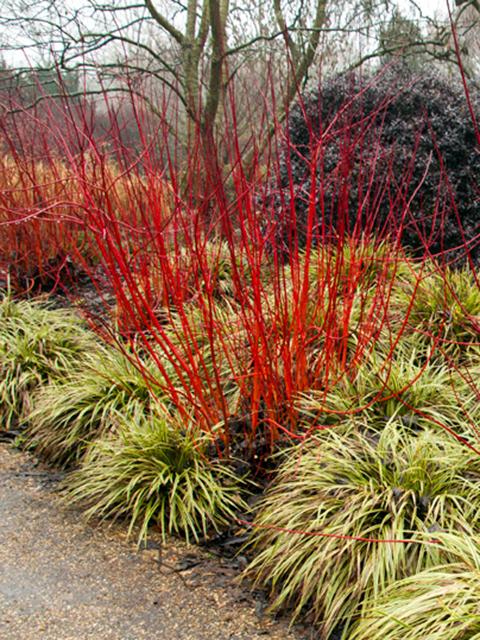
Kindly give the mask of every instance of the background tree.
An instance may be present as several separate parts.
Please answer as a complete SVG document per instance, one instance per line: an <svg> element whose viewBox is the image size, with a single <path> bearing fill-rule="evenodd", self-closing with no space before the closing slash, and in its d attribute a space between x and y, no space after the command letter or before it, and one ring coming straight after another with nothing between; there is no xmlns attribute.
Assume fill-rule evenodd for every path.
<svg viewBox="0 0 480 640"><path fill-rule="evenodd" d="M421 30L417 22L403 15L401 11L397 9L393 14L389 22L379 30L379 44L381 49L384 52L380 58L382 63L388 63L403 58L408 64L410 68L419 70L425 65L426 61L425 47Z"/></svg>
<svg viewBox="0 0 480 640"><path fill-rule="evenodd" d="M461 0L457 0L458 7L456 25L457 23L457 33L461 47L461 52L465 70L469 76L473 77L478 75L480 68L480 5L477 0L469 1Z"/></svg>
<svg viewBox="0 0 480 640"><path fill-rule="evenodd" d="M226 90L232 80L240 78L245 67L251 68L254 61L263 60L262 81L269 70L267 62L274 61L281 90L279 105L284 110L298 91L307 81L318 60L328 51L335 51L336 59L351 64L384 54L386 40L390 50L404 50L406 46L417 46L431 22L412 5L412 18L401 17L396 4L386 0L354 0L340 5L332 0L189 0L177 0L121 0L114 3L103 0L87 0L83 2L40 0L34 4L19 0L4 0L0 17L0 43L5 49L29 52L30 63L38 51L47 51L62 69L92 69L115 82L133 76L157 81L175 93L191 124L205 132L211 131L218 120ZM352 49L362 50L358 60L352 60ZM394 31L403 33L399 42L392 38ZM339 54L343 45L349 56ZM405 41L407 25L410 30Z"/></svg>

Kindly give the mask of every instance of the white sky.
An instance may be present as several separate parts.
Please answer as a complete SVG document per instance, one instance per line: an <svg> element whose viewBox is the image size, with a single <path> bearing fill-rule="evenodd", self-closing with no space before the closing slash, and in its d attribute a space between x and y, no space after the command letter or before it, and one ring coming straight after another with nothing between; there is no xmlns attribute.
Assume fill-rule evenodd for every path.
<svg viewBox="0 0 480 640"><path fill-rule="evenodd" d="M397 4L404 14L408 15L411 11L412 3L417 5L425 16L447 19L447 0L393 0L392 5ZM5 60L9 64L13 66L21 66L28 65L28 59L33 63L39 61L39 56L32 51L31 53L26 55L20 51L9 51L7 47L2 49L0 44L0 54ZM84 0L62 0L70 9L74 9L84 5ZM0 33L1 41L11 42L14 38L12 33ZM5 18L5 7L9 3L0 1L0 13ZM450 0L451 7L454 7L454 0ZM63 2L58 2L59 7ZM159 6L162 0L158 0Z"/></svg>
<svg viewBox="0 0 480 640"><path fill-rule="evenodd" d="M442 15L447 14L447 0L416 0L416 3L420 8L425 15L434 16L438 12ZM398 4L405 6L410 3L403 1Z"/></svg>

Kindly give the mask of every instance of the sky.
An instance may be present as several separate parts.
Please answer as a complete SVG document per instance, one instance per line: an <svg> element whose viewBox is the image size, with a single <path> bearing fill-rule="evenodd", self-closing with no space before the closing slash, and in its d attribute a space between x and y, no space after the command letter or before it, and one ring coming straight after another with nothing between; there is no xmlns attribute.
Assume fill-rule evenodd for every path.
<svg viewBox="0 0 480 640"><path fill-rule="evenodd" d="M435 13L440 11L441 14L447 14L447 0L416 0L416 4L421 8L422 12L426 15L432 16L436 14ZM408 6L408 1L403 1L399 3L401 5Z"/></svg>
<svg viewBox="0 0 480 640"><path fill-rule="evenodd" d="M404 13L408 13L413 3L417 5L424 14L429 17L447 17L447 0L395 0ZM8 50L8 44L15 40L14 30L11 28L0 27L0 54L7 63L13 66L23 66L27 64L27 60L25 54L20 51L14 51ZM0 0L0 23L6 16L8 19L8 4L15 4L15 0L9 2L9 0ZM64 0L64 2L70 9L76 9L84 4L84 0ZM32 60L38 61L39 57L37 54ZM58 2L56 6L60 6L64 3ZM454 4L454 0L450 0L452 7ZM39 6L32 3L30 7Z"/></svg>

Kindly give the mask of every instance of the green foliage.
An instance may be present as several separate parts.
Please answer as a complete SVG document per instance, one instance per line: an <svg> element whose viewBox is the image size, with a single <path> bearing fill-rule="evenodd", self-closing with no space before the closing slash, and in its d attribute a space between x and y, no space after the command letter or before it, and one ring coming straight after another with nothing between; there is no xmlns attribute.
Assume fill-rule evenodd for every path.
<svg viewBox="0 0 480 640"><path fill-rule="evenodd" d="M103 346L97 348L96 352L86 352L78 361L75 368L64 379L55 381L41 389L35 398L35 407L29 415L29 439L35 446L38 453L53 463L64 466L71 464L80 458L89 444L98 437L115 428L119 417L132 415L139 410L148 413L155 394L161 395L162 391L154 382L146 364L112 347Z"/></svg>
<svg viewBox="0 0 480 640"><path fill-rule="evenodd" d="M453 355L460 355L480 346L480 286L471 270L465 268L460 270L428 271L415 283L405 288L400 298L401 308L403 312L411 305L408 317L408 324L413 331L430 337L437 342L439 348ZM433 268L431 263L428 268Z"/></svg>
<svg viewBox="0 0 480 640"><path fill-rule="evenodd" d="M427 345L416 339L403 339L390 347L379 342L373 352L364 358L364 362L358 367L344 373L328 391L313 390L303 394L298 403L299 409L306 414L308 423L313 418L321 423L339 423L347 416L368 423L369 428L382 429L390 420L399 418L406 426L425 428L440 423L463 435L467 435L469 429L467 417L472 406L473 392L455 370L451 370L442 359L432 358L432 354Z"/></svg>
<svg viewBox="0 0 480 640"><path fill-rule="evenodd" d="M363 286L365 288L399 280L409 281L415 272L415 265L409 259L406 253L392 240L384 240L380 241L374 237L362 236L358 238L348 237L342 240L340 244L334 243L327 251L327 259L324 263L324 270L336 275L341 282L347 283L349 287Z"/></svg>
<svg viewBox="0 0 480 640"><path fill-rule="evenodd" d="M164 537L168 534L180 534L198 541L201 536L207 536L211 527L216 530L231 521L237 509L245 507L239 495L239 481L224 463L210 461L204 456L208 442L202 434L193 428L187 429L169 414L159 408L149 417L141 413L124 421L117 435L100 439L91 449L81 467L68 479L69 489L67 499L88 505L87 516L98 518L126 518L130 521L129 532L139 525L138 540L145 539L149 525L158 525Z"/></svg>
<svg viewBox="0 0 480 640"><path fill-rule="evenodd" d="M425 543L425 538L440 530L457 531L469 536L479 531L480 513L476 505L480 475L480 460L453 439L436 431L426 430L414 436L409 429L392 422L379 434L354 427L330 431L324 438L313 437L304 444L287 452L273 484L260 502L254 528L253 544L257 552L246 572L258 585L271 587L274 610L291 605L294 617L309 610L318 624L323 637L329 638L338 623L344 624L343 638L347 638L351 622L359 615L363 599L374 597L393 581L412 574L439 563L439 545ZM373 541L404 540L396 543Z"/></svg>
<svg viewBox="0 0 480 640"><path fill-rule="evenodd" d="M442 548L442 556L448 556L451 562L427 569L412 576L395 582L387 588L373 604L367 607L363 617L350 637L350 640L417 640L424 638L430 640L480 640L480 539L448 534L440 534L438 538Z"/></svg>
<svg viewBox="0 0 480 640"><path fill-rule="evenodd" d="M215 300L213 304L199 294L197 303L186 307L181 317L173 317L167 332L167 336L184 362L189 363L189 369L194 375L183 376L183 384L193 396L196 392L193 382L200 386L203 399L209 407L219 405L219 398L222 397L231 416L243 411L241 402L245 400L245 378L251 374L252 358L249 331L244 316L249 314L248 310L240 308L238 303L229 299Z"/></svg>
<svg viewBox="0 0 480 640"><path fill-rule="evenodd" d="M0 413L4 428L9 429L18 421L24 420L32 405L32 393L40 386L49 382L62 379L75 365L79 357L96 349L98 344L93 334L86 329L77 315L64 309L53 309L44 301L15 301L7 294L0 302Z"/></svg>

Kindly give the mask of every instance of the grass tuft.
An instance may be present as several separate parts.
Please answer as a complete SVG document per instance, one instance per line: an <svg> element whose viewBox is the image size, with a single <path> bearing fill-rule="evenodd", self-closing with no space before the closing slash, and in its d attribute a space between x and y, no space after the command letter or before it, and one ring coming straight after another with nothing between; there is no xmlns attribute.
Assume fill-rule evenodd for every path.
<svg viewBox="0 0 480 640"><path fill-rule="evenodd" d="M25 421L32 406L33 393L40 387L54 381L59 381L75 367L77 361L85 353L93 353L98 347L98 343L93 333L86 329L77 315L65 309L53 309L44 300L32 301L15 301L7 294L0 302L0 414L4 428L8 430L15 425Z"/></svg>
<svg viewBox="0 0 480 640"><path fill-rule="evenodd" d="M478 347L480 343L480 289L479 284L473 272L466 268L454 270L447 268L443 270L435 270L428 272L415 283L405 288L400 297L404 309L411 304L407 323L415 333L430 337L436 341L439 349L458 357ZM429 263L432 269L433 263Z"/></svg>
<svg viewBox="0 0 480 640"><path fill-rule="evenodd" d="M425 430L416 435L400 424L391 421L380 434L353 427L331 431L323 438L313 437L301 447L288 451L273 484L259 504L252 541L256 554L246 572L258 585L269 586L273 599L273 610L291 606L294 619L306 611L311 613L326 638L330 638L338 623L344 622L343 638L347 638L350 625L360 612L362 601L379 593L391 582L439 563L439 545L424 543L425 537L433 538L436 531L457 531L469 536L479 531L480 517L476 504L480 474L480 464L470 451L440 431Z"/></svg>
<svg viewBox="0 0 480 640"><path fill-rule="evenodd" d="M144 411L147 415L156 394L161 395L160 387L154 386L148 375L147 365L140 368L128 355L112 347L104 346L98 348L96 352L84 354L77 363L75 368L64 379L55 381L40 389L35 398L35 406L29 415L28 439L35 447L37 453L52 463L65 467L74 463L81 458L89 444L97 438L115 429L119 418L131 416L138 411Z"/></svg>
<svg viewBox="0 0 480 640"><path fill-rule="evenodd" d="M146 418L142 413L124 422L116 436L102 438L91 448L83 464L68 480L67 500L87 505L86 516L104 519L127 518L130 533L138 526L138 541L146 538L149 526L158 525L164 539L167 534L180 534L196 541L208 535L211 529L217 530L230 523L238 509L245 507L239 492L240 481L224 463L209 461L205 456L208 440L196 429L187 430L170 415L159 408L157 413Z"/></svg>
<svg viewBox="0 0 480 640"><path fill-rule="evenodd" d="M466 406L462 407L461 397L470 406L469 398L473 394L457 371L447 366L443 359L434 358L426 345L405 336L391 351L380 343L372 353L365 357L364 362L354 370L344 372L327 390L312 390L302 395L298 402L299 409L305 414L309 423L313 419L324 424L337 424L345 420L345 416L368 421L369 427L381 430L391 419L400 419L405 425L417 428L425 428L440 424L444 425L465 435L469 431L468 418L469 412Z"/></svg>
<svg viewBox="0 0 480 640"><path fill-rule="evenodd" d="M449 562L427 569L412 576L392 583L365 612L357 627L350 636L350 640L417 640L422 637L431 640L480 640L480 543L479 539L449 534L440 534L438 539L442 545L444 555L448 556Z"/></svg>

